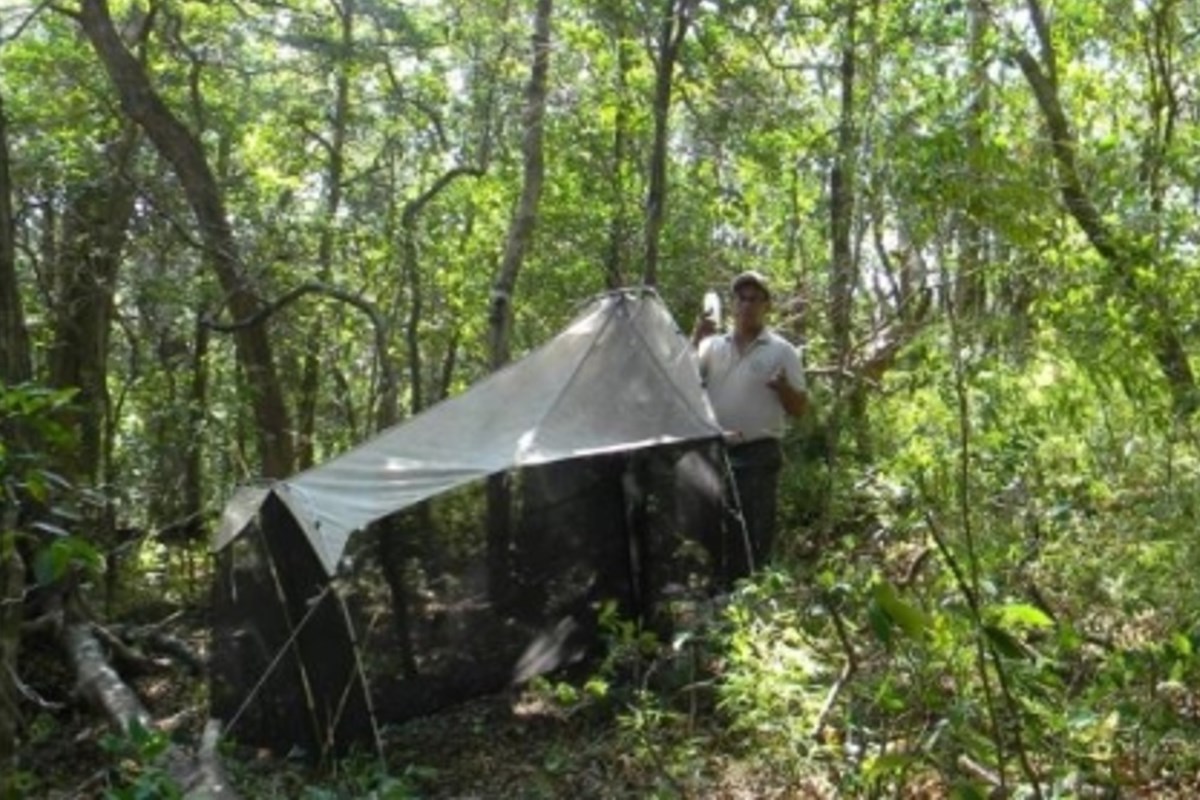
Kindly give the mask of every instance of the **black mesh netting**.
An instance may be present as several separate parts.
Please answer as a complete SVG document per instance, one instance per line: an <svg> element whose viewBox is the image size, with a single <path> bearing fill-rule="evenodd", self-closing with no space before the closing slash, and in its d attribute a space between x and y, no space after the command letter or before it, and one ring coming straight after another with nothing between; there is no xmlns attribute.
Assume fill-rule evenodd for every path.
<svg viewBox="0 0 1200 800"><path fill-rule="evenodd" d="M398 722L586 660L598 647L597 614L602 603L615 603L622 614L654 624L664 597L676 587L713 588L725 581L723 564L740 541L726 511L722 461L717 444L657 448L523 469L410 508L353 537L336 578L331 584L287 508L271 496L256 523L220 555L215 589L212 708L236 741L319 758L343 753L353 744L375 741L375 723Z"/></svg>

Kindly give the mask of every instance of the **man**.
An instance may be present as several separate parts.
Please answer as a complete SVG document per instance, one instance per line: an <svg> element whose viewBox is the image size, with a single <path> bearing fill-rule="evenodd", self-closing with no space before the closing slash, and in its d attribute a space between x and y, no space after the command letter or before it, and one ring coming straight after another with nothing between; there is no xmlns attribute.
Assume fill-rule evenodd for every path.
<svg viewBox="0 0 1200 800"><path fill-rule="evenodd" d="M724 430L729 458L750 548L751 563L738 556L744 548L734 547L728 570L731 581L769 562L775 536L778 480L782 464L781 440L788 416L799 417L807 409L806 381L797 348L765 325L772 297L767 279L758 272L744 271L731 282L733 330L723 334L717 332L718 320L705 316L699 318L691 336L697 349L702 379L719 423Z"/></svg>

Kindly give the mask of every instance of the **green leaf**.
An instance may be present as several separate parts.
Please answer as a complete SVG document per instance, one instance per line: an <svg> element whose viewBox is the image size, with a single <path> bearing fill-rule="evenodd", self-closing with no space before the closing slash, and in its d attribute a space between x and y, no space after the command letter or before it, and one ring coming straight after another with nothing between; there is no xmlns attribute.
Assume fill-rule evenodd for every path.
<svg viewBox="0 0 1200 800"><path fill-rule="evenodd" d="M962 781L955 784L951 790L950 797L953 800L985 800L990 794L990 790L982 789L974 783L966 781Z"/></svg>
<svg viewBox="0 0 1200 800"><path fill-rule="evenodd" d="M891 618L878 603L873 601L868 608L868 621L877 638L885 645L890 645L892 640L892 632L893 622Z"/></svg>
<svg viewBox="0 0 1200 800"><path fill-rule="evenodd" d="M913 755L905 753L887 753L869 760L865 768L867 777L881 777L900 773L918 760Z"/></svg>
<svg viewBox="0 0 1200 800"><path fill-rule="evenodd" d="M899 599L893 586L888 581L880 581L873 589L873 595L876 603L887 615L892 620L909 636L918 637L930 626L930 620L926 614L914 606L906 603Z"/></svg>
<svg viewBox="0 0 1200 800"><path fill-rule="evenodd" d="M39 585L48 585L53 583L64 575L70 562L70 554L68 548L57 546L61 542L57 541L37 552L34 562L34 577Z"/></svg>
<svg viewBox="0 0 1200 800"><path fill-rule="evenodd" d="M1046 629L1053 627L1054 623L1050 616L1040 609L1030 604L1022 603L1015 603L1002 606L997 610L997 623L1005 627Z"/></svg>
<svg viewBox="0 0 1200 800"><path fill-rule="evenodd" d="M992 645L1002 656L1017 659L1027 658L1028 654L1026 650L1017 639L1005 630L994 625L986 625L982 626L985 634Z"/></svg>
<svg viewBox="0 0 1200 800"><path fill-rule="evenodd" d="M71 566L80 566L95 572L103 567L103 556L95 547L80 537L70 536L63 536L52 541L38 552L34 561L34 575L39 584L45 585L52 583L62 577Z"/></svg>

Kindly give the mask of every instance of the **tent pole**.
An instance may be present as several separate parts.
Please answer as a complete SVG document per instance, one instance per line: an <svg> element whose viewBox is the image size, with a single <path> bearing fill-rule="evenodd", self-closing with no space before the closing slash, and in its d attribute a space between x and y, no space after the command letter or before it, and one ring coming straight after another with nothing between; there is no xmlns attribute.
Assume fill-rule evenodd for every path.
<svg viewBox="0 0 1200 800"><path fill-rule="evenodd" d="M309 602L309 608L298 625L293 623L288 601L288 596L279 575L274 553L267 540L264 532L264 542L267 555L267 566L287 625L293 632L284 648L291 650L295 657L313 729L315 742L321 742L324 738L320 729L316 703L308 668L297 642L298 637L305 624L313 615L332 586L328 581L314 602ZM319 760L324 761L327 753L322 752Z"/></svg>
<svg viewBox="0 0 1200 800"><path fill-rule="evenodd" d="M740 529L742 544L745 550L746 562L750 573L754 572L756 567L752 550L748 529L743 511L741 499L738 490L734 472L727 448L722 442L720 448L721 458L725 471L725 476L733 502L730 509L737 528Z"/></svg>
<svg viewBox="0 0 1200 800"><path fill-rule="evenodd" d="M642 472L643 464L638 454L634 453L625 455L621 482L624 505L624 527L629 567L630 589L635 612L639 620L644 620L646 616L644 582L644 558L646 549L644 545L644 505L645 481Z"/></svg>
<svg viewBox="0 0 1200 800"><path fill-rule="evenodd" d="M226 735L233 729L243 713L248 709L255 697L275 671L307 622L319 606L324 594L332 588L329 584L311 605L309 610L297 626L291 628L288 639L283 642L257 682L252 688L240 707L225 725Z"/></svg>
<svg viewBox="0 0 1200 800"><path fill-rule="evenodd" d="M355 663L355 669L361 682L368 715L370 721L372 738L376 753L381 763L384 759L383 745L366 671L364 667L361 648L354 624L344 600L331 581L329 585L336 603L343 617L349 636ZM330 747L333 743L333 734L354 688L352 674L342 694L335 714L329 727Z"/></svg>

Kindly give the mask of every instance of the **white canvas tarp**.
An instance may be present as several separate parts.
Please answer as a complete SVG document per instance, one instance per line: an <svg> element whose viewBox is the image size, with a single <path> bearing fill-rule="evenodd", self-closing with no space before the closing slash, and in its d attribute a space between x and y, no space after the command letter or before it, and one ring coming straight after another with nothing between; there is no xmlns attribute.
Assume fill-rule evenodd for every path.
<svg viewBox="0 0 1200 800"><path fill-rule="evenodd" d="M526 357L493 374L460 395L443 402L327 462L267 487L241 489L227 506L213 546L218 550L237 537L271 491L275 493L296 517L327 571L333 575L350 534L374 521L439 494L508 469L644 447L715 438L721 433L702 387L694 352L663 304L651 290L618 291L598 297L559 335Z"/></svg>

